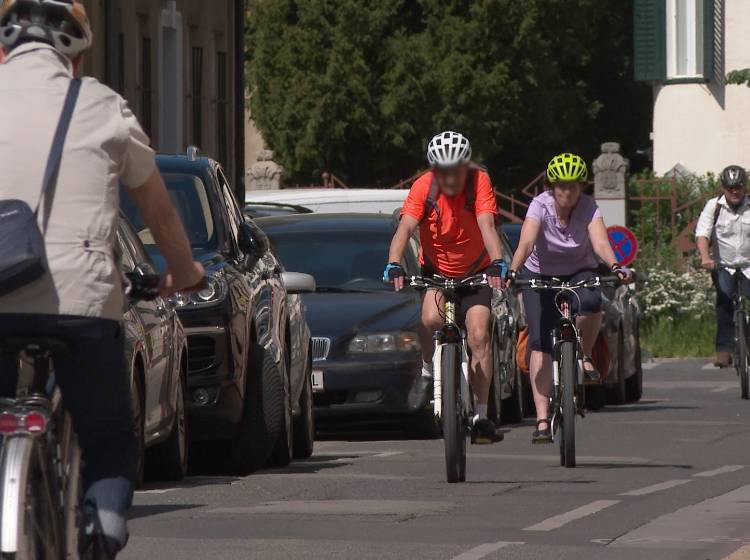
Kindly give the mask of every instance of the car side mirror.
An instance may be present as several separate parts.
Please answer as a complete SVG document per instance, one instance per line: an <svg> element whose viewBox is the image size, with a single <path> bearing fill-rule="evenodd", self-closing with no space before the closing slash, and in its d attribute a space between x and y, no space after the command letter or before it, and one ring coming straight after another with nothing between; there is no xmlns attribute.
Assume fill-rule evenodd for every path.
<svg viewBox="0 0 750 560"><path fill-rule="evenodd" d="M282 281L288 294L293 294L312 293L316 291L316 282L314 277L308 274L293 272L284 272L282 275Z"/></svg>
<svg viewBox="0 0 750 560"><path fill-rule="evenodd" d="M264 239L256 233L255 229L247 222L240 223L238 244L241 251L247 255L251 256L258 259L262 257L268 249L268 245L267 238Z"/></svg>
<svg viewBox="0 0 750 560"><path fill-rule="evenodd" d="M154 267L151 263L147 262L143 262L136 265L133 271L136 275L143 276L157 275L158 274Z"/></svg>

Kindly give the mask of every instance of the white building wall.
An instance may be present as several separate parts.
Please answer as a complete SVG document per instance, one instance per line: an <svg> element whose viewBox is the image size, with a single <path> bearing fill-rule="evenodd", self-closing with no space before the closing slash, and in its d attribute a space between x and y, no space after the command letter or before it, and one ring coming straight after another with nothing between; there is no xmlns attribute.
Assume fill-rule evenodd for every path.
<svg viewBox="0 0 750 560"><path fill-rule="evenodd" d="M655 87L655 97L653 131L654 169L657 174L664 174L679 163L696 174L711 172L717 173L728 164L740 164L750 169L750 87L731 85L725 86L715 81L709 84L660 84ZM725 6L724 72L750 67L750 0L724 0Z"/></svg>

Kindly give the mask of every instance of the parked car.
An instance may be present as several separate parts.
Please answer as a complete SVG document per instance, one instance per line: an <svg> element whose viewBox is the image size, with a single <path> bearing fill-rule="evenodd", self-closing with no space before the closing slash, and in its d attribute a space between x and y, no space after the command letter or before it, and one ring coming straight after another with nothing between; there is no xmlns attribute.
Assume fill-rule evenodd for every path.
<svg viewBox="0 0 750 560"><path fill-rule="evenodd" d="M402 206L409 189L355 189L287 189L271 191L251 191L246 194L246 203L254 203L269 202L302 206L314 212L323 213L342 213L346 212L361 213L376 213L391 214Z"/></svg>
<svg viewBox="0 0 750 560"><path fill-rule="evenodd" d="M304 324L297 310L290 308L282 267L270 249L267 237L252 221L243 217L221 166L212 159L199 156L192 147L186 155L159 155L156 160L173 201L181 216L193 250L193 257L202 263L208 275L208 288L194 294L179 294L173 299L188 336L189 355L187 385L190 398L188 407L192 441L223 441L227 443L229 468L234 472L246 473L266 465L286 465L297 451L311 452L312 440L294 443L295 418L304 420L312 416L304 411L311 355L308 334L291 320ZM149 230L128 198L122 197L122 206L160 270L164 271L165 265ZM303 282L297 277L296 288L301 291L314 285L312 277ZM311 439L310 429L299 429L296 437Z"/></svg>
<svg viewBox="0 0 750 560"><path fill-rule="evenodd" d="M618 404L641 400L643 378L640 339L640 325L641 309L637 296L635 284L603 289L604 301L604 314L602 332L605 337L611 358L609 371L604 381L607 402ZM515 252L520 236L521 224L508 223L502 225L502 229L511 243L511 249ZM608 274L606 268L603 273ZM587 401L591 400L587 394ZM593 399L600 402L600 398Z"/></svg>
<svg viewBox="0 0 750 560"><path fill-rule="evenodd" d="M138 447L137 482L143 479L145 469L150 477L168 480L180 480L187 474L188 460L186 404L187 399L186 378L188 359L186 337L180 320L171 304L163 298L127 304L123 319L126 345L126 361L129 371ZM137 268L146 273L153 273L155 269L149 256L126 217L122 216L118 227L118 242L121 255L123 271L132 271Z"/></svg>
<svg viewBox="0 0 750 560"><path fill-rule="evenodd" d="M382 270L394 230L391 215L342 213L338 214L305 214L259 219L258 224L267 233L276 252L287 267L314 275L317 286L316 293L303 296L307 309L307 318L313 334L313 369L315 413L318 420L348 422L354 418L366 420L381 419L405 420L409 429L429 436L435 431L431 408L415 410L408 405L407 396L421 368L417 328L421 306L420 294L410 289L397 293L382 282ZM418 246L412 242L408 248L403 263L408 273L415 274L418 270Z"/></svg>
<svg viewBox="0 0 750 560"><path fill-rule="evenodd" d="M243 211L246 216L252 219L263 217L269 217L293 214L311 213L313 211L306 207L294 204L287 203L267 202L250 201L245 204Z"/></svg>

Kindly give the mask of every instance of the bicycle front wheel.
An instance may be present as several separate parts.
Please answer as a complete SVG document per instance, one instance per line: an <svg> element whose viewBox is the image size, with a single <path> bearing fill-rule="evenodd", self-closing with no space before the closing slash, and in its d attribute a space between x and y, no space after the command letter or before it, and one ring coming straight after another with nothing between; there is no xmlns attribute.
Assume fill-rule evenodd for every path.
<svg viewBox="0 0 750 560"><path fill-rule="evenodd" d="M42 444L28 437L14 437L6 440L2 456L2 469L0 481L2 485L2 527L1 548L4 555L14 555L15 560L61 560L64 556L60 530L61 524L59 508L55 505L57 495L54 470L47 456Z"/></svg>
<svg viewBox="0 0 750 560"><path fill-rule="evenodd" d="M466 439L460 390L461 366L459 346L455 344L446 344L442 350L441 370L442 380L442 410L443 432L447 481L452 483L465 481L466 459Z"/></svg>
<svg viewBox="0 0 750 560"><path fill-rule="evenodd" d="M560 444L560 451L561 465L570 468L576 467L575 442L575 420L576 412L575 397L577 381L576 368L575 342L569 341L560 343L560 367L562 420Z"/></svg>
<svg viewBox="0 0 750 560"><path fill-rule="evenodd" d="M736 318L737 340L737 362L736 367L740 378L741 390L741 398L746 400L750 398L750 373L748 365L747 332L747 328L745 322L747 317L741 313Z"/></svg>

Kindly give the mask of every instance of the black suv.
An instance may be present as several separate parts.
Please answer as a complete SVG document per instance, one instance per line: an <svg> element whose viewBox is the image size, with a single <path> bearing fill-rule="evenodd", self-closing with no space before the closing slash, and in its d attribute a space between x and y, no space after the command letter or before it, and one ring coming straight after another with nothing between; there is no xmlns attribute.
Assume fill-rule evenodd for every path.
<svg viewBox="0 0 750 560"><path fill-rule="evenodd" d="M287 465L293 454L293 416L300 413L295 388L304 386L303 380L290 379L290 372L295 370L289 342L289 310L279 262L271 251L267 236L250 220L243 217L221 166L212 159L199 156L196 149L190 148L186 155L158 155L157 162L173 201L181 216L196 259L202 263L208 275L208 288L196 293L172 297L188 338L188 386L191 441L228 441L229 458L211 458L227 465L232 472L245 473L267 465ZM149 231L130 199L123 193L121 205L160 271L164 272L166 266Z"/></svg>

